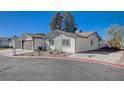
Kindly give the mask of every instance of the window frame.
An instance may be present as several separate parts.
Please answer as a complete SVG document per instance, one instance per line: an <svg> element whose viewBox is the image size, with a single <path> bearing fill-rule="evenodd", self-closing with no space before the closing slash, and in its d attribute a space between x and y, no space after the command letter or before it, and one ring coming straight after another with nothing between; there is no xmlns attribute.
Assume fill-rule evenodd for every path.
<svg viewBox="0 0 124 93"><path fill-rule="evenodd" d="M65 47L70 47L71 45L71 43L70 39L62 39L62 46Z"/></svg>
<svg viewBox="0 0 124 93"><path fill-rule="evenodd" d="M93 43L94 43L92 39L91 41L91 47L93 47Z"/></svg>
<svg viewBox="0 0 124 93"><path fill-rule="evenodd" d="M54 40L52 39L49 40L49 45L54 46Z"/></svg>

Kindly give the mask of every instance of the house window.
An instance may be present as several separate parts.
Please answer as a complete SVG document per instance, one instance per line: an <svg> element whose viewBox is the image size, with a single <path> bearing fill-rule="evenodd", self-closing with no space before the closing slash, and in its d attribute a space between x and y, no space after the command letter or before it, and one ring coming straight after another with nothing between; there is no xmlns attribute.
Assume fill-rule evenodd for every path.
<svg viewBox="0 0 124 93"><path fill-rule="evenodd" d="M49 44L52 45L54 45L54 40L49 40Z"/></svg>
<svg viewBox="0 0 124 93"><path fill-rule="evenodd" d="M91 40L91 48L93 45L93 40Z"/></svg>
<svg viewBox="0 0 124 93"><path fill-rule="evenodd" d="M70 40L68 39L63 39L62 42L62 46L64 46L69 47L70 45Z"/></svg>

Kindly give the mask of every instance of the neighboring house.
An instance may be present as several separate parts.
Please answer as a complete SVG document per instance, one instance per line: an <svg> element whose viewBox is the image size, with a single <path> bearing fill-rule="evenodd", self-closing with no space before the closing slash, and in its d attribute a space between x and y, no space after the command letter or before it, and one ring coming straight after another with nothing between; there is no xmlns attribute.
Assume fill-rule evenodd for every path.
<svg viewBox="0 0 124 93"><path fill-rule="evenodd" d="M79 33L79 32L74 33L61 31L59 30L54 30L56 31L52 31L46 35L46 49L49 50L55 50L67 52L73 53L77 52L81 52L90 50L94 50L100 48L100 44L99 43L101 39L99 35L98 36L97 32L83 32Z"/></svg>
<svg viewBox="0 0 124 93"><path fill-rule="evenodd" d="M101 48L106 46L107 44L105 40L101 39L100 43L98 44L100 44L99 47Z"/></svg>
<svg viewBox="0 0 124 93"><path fill-rule="evenodd" d="M33 34L29 33L25 33L23 34L19 37L19 41L21 41L21 49L34 50L38 50L39 47L42 47L42 49L45 49L45 35L41 34Z"/></svg>
<svg viewBox="0 0 124 93"><path fill-rule="evenodd" d="M5 37L0 37L0 47L4 48L5 47L9 47L9 39Z"/></svg>
<svg viewBox="0 0 124 93"><path fill-rule="evenodd" d="M9 38L9 46L12 48L20 49L21 47L21 40L19 40L19 39L16 35L14 36Z"/></svg>

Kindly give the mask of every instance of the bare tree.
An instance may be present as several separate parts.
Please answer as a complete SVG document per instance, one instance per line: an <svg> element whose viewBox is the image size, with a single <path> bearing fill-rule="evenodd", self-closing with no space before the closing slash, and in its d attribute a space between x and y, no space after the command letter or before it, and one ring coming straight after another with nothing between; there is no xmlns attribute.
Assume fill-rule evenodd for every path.
<svg viewBox="0 0 124 93"><path fill-rule="evenodd" d="M117 25L113 25L107 29L107 33L109 37L108 42L108 43L110 46L114 46L120 48L122 47L123 40L124 28L124 27L116 24Z"/></svg>

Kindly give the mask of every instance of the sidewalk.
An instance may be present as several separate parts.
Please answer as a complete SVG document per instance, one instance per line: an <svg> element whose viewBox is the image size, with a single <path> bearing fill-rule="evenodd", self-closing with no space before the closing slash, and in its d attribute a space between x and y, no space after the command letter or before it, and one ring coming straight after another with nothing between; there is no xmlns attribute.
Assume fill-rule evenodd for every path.
<svg viewBox="0 0 124 93"><path fill-rule="evenodd" d="M124 64L124 53L123 51L122 55L117 63L122 64Z"/></svg>
<svg viewBox="0 0 124 93"><path fill-rule="evenodd" d="M5 56L12 56L15 52L15 54L26 53L32 52L32 50L27 50L15 49L16 50L10 49L6 49L8 50L2 50L0 51L0 55Z"/></svg>

